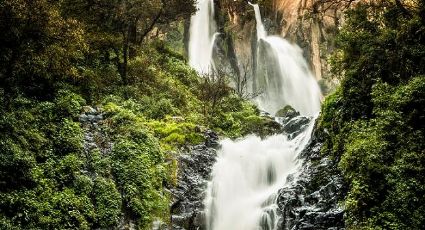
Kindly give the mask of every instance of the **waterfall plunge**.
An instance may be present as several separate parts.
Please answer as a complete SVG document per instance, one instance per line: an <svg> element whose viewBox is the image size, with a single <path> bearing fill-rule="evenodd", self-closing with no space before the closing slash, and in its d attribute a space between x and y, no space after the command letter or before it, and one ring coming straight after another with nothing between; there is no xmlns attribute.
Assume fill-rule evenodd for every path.
<svg viewBox="0 0 425 230"><path fill-rule="evenodd" d="M213 68L212 56L215 37L216 35L216 26L213 18L214 16L214 0L198 0L197 5L198 12L191 18L190 32L189 47L189 65L200 73L206 74L211 72Z"/></svg>
<svg viewBox="0 0 425 230"><path fill-rule="evenodd" d="M212 176L213 180L209 183L207 197L205 201L206 206L207 226L209 230L273 230L277 228L278 221L277 208L277 191L285 185L286 179L289 174L296 172L297 167L296 158L308 142L310 138L313 127L314 121L312 121L306 131L301 134L291 141L285 135L278 135L262 140L259 137L251 136L245 139L237 141L225 140L221 142L222 146L216 163L213 168Z"/></svg>
<svg viewBox="0 0 425 230"><path fill-rule="evenodd" d="M320 102L321 94L320 89L314 77L309 69L308 65L302 54L302 50L296 45L291 44L286 40L277 36L267 36L261 17L259 6L252 4L255 11L257 26L258 52L257 57L257 72L255 82L256 90L260 90L262 94L257 100L259 107L272 114L274 114L286 105L290 105L303 115L314 116L320 109Z"/></svg>
<svg viewBox="0 0 425 230"><path fill-rule="evenodd" d="M225 140L221 142L222 146L212 172L212 179L209 183L205 201L207 222L207 229L212 230L274 230L278 228L277 197L278 190L285 186L287 175L295 173L298 167L297 157L307 144L310 139L315 120L313 119L305 130L295 138L291 140L283 134L273 136L261 141L260 137L251 136L239 141ZM292 45L284 39L274 36L268 36L263 26L258 5L253 5L256 14L257 28L257 35L259 43L258 52L263 61L257 60L260 68L257 75L263 74L263 78L257 79L258 84L264 92L262 96L258 101L260 108L272 113L288 104L292 106L302 114L309 116L316 115L320 108L320 98L321 94L317 83L309 70L306 62L303 58L299 47Z"/></svg>

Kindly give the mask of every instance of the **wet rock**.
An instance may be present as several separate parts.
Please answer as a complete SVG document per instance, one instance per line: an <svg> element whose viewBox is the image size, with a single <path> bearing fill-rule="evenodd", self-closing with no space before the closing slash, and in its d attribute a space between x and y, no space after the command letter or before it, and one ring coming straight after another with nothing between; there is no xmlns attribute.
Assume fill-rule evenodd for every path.
<svg viewBox="0 0 425 230"><path fill-rule="evenodd" d="M272 117L271 114L265 111L261 110L260 112L260 116L264 117L268 117L271 118Z"/></svg>
<svg viewBox="0 0 425 230"><path fill-rule="evenodd" d="M279 134L283 132L282 129L282 125L274 119L273 118L265 117L264 117L262 121L257 126L250 131L254 132L252 133L262 138L264 138L268 137L272 135Z"/></svg>
<svg viewBox="0 0 425 230"><path fill-rule="evenodd" d="M204 206L203 202L206 194L207 183L210 178L211 171L216 159L216 150L219 146L219 139L217 134L211 131L205 131L206 142L204 144L192 147L189 151L180 155L178 160L179 162L179 170L177 186L169 190L172 192L173 199L172 204L170 209L171 213L171 217L172 229L192 230L199 229L205 229L205 223Z"/></svg>
<svg viewBox="0 0 425 230"><path fill-rule="evenodd" d="M101 114L99 114L95 116L94 117L93 119L97 122L103 120L103 115Z"/></svg>
<svg viewBox="0 0 425 230"><path fill-rule="evenodd" d="M344 210L340 207L338 202L344 197L345 185L343 179L334 162L320 155L321 142L315 133L305 150L301 153L299 158L303 161L302 167L297 175L292 175L288 180L288 186L279 191L277 200L281 218L278 229L285 230L326 230L330 229L337 230L342 230L345 228L344 223Z"/></svg>
<svg viewBox="0 0 425 230"><path fill-rule="evenodd" d="M218 135L214 132L210 130L207 130L205 133L206 143L205 141L205 146L208 147L213 148L217 148L219 145L218 140L219 142L219 138Z"/></svg>
<svg viewBox="0 0 425 230"><path fill-rule="evenodd" d="M301 116L297 116L288 121L289 122L284 123L283 130L285 133L289 134L292 138L303 132L308 126L311 120L311 118L309 118Z"/></svg>
<svg viewBox="0 0 425 230"><path fill-rule="evenodd" d="M92 121L91 122L95 120L95 116L91 114L87 115L87 117L88 121Z"/></svg>
<svg viewBox="0 0 425 230"><path fill-rule="evenodd" d="M79 118L80 122L83 123L89 121L89 119L87 115L85 114L81 114Z"/></svg>
<svg viewBox="0 0 425 230"><path fill-rule="evenodd" d="M283 108L276 113L275 121L280 124L281 128L281 132L287 134L288 138L291 139L295 138L297 136L305 130L308 126L312 118L310 117L301 116L300 113L288 105Z"/></svg>
<svg viewBox="0 0 425 230"><path fill-rule="evenodd" d="M300 113L293 108L289 105L288 105L276 112L275 117L284 117L290 119L294 118L295 117L300 116Z"/></svg>

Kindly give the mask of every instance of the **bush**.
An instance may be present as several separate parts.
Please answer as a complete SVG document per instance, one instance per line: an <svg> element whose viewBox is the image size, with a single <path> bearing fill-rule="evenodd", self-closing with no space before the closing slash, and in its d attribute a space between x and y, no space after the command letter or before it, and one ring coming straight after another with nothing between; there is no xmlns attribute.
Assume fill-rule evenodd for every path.
<svg viewBox="0 0 425 230"><path fill-rule="evenodd" d="M86 102L85 101L80 95L74 93L67 90L60 90L55 100L55 103L57 107L58 116L62 117L66 117L77 118L79 115L83 106L84 106Z"/></svg>
<svg viewBox="0 0 425 230"><path fill-rule="evenodd" d="M117 189L114 181L110 179L100 178L95 179L93 189L94 201L96 213L96 217L95 222L97 226L103 229L106 228L112 228L117 226L121 215L121 205L122 203L121 196Z"/></svg>

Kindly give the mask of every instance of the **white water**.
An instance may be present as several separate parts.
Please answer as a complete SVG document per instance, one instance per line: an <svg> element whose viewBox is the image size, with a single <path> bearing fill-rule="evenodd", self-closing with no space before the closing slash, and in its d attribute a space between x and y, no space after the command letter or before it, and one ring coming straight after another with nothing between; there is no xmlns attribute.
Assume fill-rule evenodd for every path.
<svg viewBox="0 0 425 230"><path fill-rule="evenodd" d="M207 197L205 202L206 206L207 226L209 230L269 230L276 229L278 217L276 212L277 208L276 200L278 190L284 186L288 175L295 172L297 168L297 163L296 158L308 142L310 138L314 122L313 120L307 130L292 140L288 140L285 135L278 135L262 140L259 137L251 136L245 139L237 141L225 140L221 142L222 148L219 153L217 161L213 168L212 176L212 180L209 184Z"/></svg>
<svg viewBox="0 0 425 230"><path fill-rule="evenodd" d="M277 36L268 36L264 28L261 17L259 5L253 5L255 11L257 26L257 37L259 46L258 48L257 63L258 69L256 78L257 84L257 88L262 91L262 95L257 100L258 106L273 115L280 109L289 104L303 115L314 116L320 109L320 105L321 91L302 54L302 50L296 45L290 43L286 40Z"/></svg>
<svg viewBox="0 0 425 230"><path fill-rule="evenodd" d="M210 73L213 68L212 56L214 43L216 32L216 26L214 20L214 4L213 0L198 0L197 5L198 12L191 18L190 32L189 47L189 65L200 73L205 74Z"/></svg>

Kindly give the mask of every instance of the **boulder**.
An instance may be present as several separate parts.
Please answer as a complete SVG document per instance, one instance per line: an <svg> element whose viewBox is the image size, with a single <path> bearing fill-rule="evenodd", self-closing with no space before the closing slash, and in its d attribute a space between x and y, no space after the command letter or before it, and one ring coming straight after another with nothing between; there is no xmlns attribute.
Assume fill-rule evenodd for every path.
<svg viewBox="0 0 425 230"><path fill-rule="evenodd" d="M282 117L286 118L291 119L295 117L300 115L300 113L294 109L294 108L289 105L286 105L285 107L276 112L275 117Z"/></svg>

